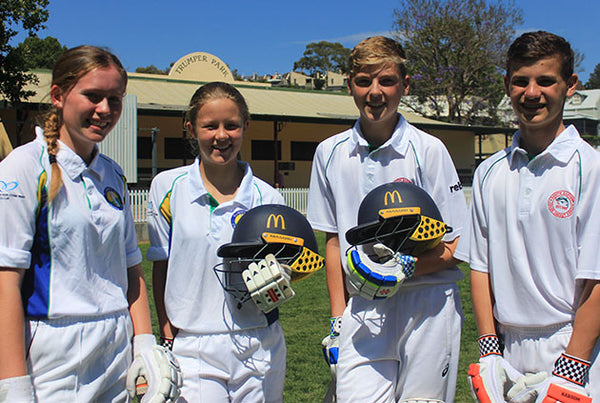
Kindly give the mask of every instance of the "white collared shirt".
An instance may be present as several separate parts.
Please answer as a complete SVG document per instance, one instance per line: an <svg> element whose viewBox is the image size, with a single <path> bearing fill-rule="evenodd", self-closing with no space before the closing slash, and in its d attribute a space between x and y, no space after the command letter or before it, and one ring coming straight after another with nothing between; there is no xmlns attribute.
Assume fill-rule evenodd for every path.
<svg viewBox="0 0 600 403"><path fill-rule="evenodd" d="M399 119L391 138L374 151L369 151L369 145L360 132L360 120L352 128L328 138L319 144L314 157L311 176L307 217L315 230L338 234L343 266L347 271L345 253L350 246L345 237L347 230L357 225L358 212L361 201L371 190L380 185L396 181L408 181L426 190L436 203L445 222L454 229L451 233L446 235L444 240L451 240L460 235L466 213L466 204L459 179L448 151L440 140L410 125L400 114ZM455 281L462 278L462 273L455 267L437 273L416 277L405 283L404 287L427 283L435 284Z"/></svg>
<svg viewBox="0 0 600 403"><path fill-rule="evenodd" d="M495 298L494 315L502 324L530 327L546 326L573 320L582 285L577 279L600 279L600 154L581 139L575 127L569 126L540 154L530 161L525 150L519 147L520 132L516 133L511 146L489 157L477 169L474 176L472 205L468 225L456 248L455 257L469 263L472 269L489 273Z"/></svg>
<svg viewBox="0 0 600 403"><path fill-rule="evenodd" d="M176 328L195 333L222 333L239 330L267 326L265 315L250 301L238 309L237 301L224 291L212 267L223 261L217 255L217 250L221 245L231 242L234 227L241 214L254 207L264 204L284 204L284 200L280 193L262 180L253 176L250 166L243 162L244 176L234 199L211 208L209 196L201 178L198 158L193 164L159 173L152 181L148 211L149 234L151 245L147 254L148 261L168 260L168 266L165 299L166 310L170 321Z"/></svg>
<svg viewBox="0 0 600 403"><path fill-rule="evenodd" d="M137 243L126 183L122 170L116 163L97 151L89 166L73 151L60 141L57 161L60 167L63 185L55 199L49 204L40 202L48 192L51 180L51 170L42 129L36 127L37 139L14 150L0 164L0 213L0 266L27 269L22 289L28 316L42 318L57 318L71 316L94 316L107 314L128 308L127 293L127 269L141 262L142 258Z"/></svg>

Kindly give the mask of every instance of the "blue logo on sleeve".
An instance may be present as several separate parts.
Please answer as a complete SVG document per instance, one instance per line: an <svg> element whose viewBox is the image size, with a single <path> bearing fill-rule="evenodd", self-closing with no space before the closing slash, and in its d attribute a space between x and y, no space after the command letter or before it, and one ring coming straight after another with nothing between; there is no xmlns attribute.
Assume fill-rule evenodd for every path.
<svg viewBox="0 0 600 403"><path fill-rule="evenodd" d="M6 192L11 191L17 188L18 186L18 182L14 181L7 182L2 180L0 180L0 192Z"/></svg>

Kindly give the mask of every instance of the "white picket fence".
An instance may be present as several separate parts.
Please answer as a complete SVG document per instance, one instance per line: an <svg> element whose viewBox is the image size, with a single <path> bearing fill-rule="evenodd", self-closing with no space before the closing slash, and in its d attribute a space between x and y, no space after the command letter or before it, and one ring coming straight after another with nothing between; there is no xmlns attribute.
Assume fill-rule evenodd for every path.
<svg viewBox="0 0 600 403"><path fill-rule="evenodd" d="M282 188L278 190L283 196L287 205L299 211L303 214L306 214L306 210L308 199L308 188ZM130 196L132 207L132 211L135 222L146 222L146 206L149 193L149 189L134 189L130 191ZM463 190L468 204L470 202L471 194L471 188L466 186Z"/></svg>
<svg viewBox="0 0 600 403"><path fill-rule="evenodd" d="M306 208L308 200L308 188L282 188L278 190L283 196L287 205L299 211L304 214L306 214ZM146 222L146 214L147 202L149 194L149 189L132 189L130 192L130 197L133 217L135 222Z"/></svg>

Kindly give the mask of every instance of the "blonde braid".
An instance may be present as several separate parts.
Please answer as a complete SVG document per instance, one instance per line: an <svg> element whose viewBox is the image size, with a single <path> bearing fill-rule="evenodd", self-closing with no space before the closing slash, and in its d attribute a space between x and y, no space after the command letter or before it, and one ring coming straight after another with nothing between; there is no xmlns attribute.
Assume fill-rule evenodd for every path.
<svg viewBox="0 0 600 403"><path fill-rule="evenodd" d="M56 156L59 148L58 144L60 121L60 117L56 110L53 110L47 117L44 123L44 136L47 144L50 163L52 168L51 175L50 192L49 190L48 202L51 202L60 190L63 184L60 168L56 160Z"/></svg>

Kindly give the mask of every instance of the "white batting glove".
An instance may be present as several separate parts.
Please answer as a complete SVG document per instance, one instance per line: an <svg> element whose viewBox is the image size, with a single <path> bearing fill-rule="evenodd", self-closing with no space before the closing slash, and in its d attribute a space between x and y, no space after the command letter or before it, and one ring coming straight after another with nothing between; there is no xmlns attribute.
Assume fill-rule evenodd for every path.
<svg viewBox="0 0 600 403"><path fill-rule="evenodd" d="M330 317L330 334L325 337L322 341L323 352L325 360L330 367L332 379L336 380L337 371L337 367L339 351L339 346L338 337L340 333L342 321L342 316L336 317Z"/></svg>
<svg viewBox="0 0 600 403"><path fill-rule="evenodd" d="M522 377L522 374L510 365L502 356L498 337L494 334L480 336L478 340L480 352L480 358L478 363L470 364L468 371L468 382L473 396L476 401L480 403L502 403L506 402L506 396L508 391L515 383L518 378Z"/></svg>
<svg viewBox="0 0 600 403"><path fill-rule="evenodd" d="M518 380L508 393L511 403L554 403L558 402L565 403L591 403L592 401L584 387L591 362L583 360L577 358L563 353L555 363L554 369L552 375L548 376L545 372L534 374L528 374Z"/></svg>
<svg viewBox="0 0 600 403"><path fill-rule="evenodd" d="M127 373L126 385L131 399L136 395L139 397L143 396L140 401L143 403L171 403L176 401L179 396L182 383L182 377L180 368L176 359L173 355L170 350L156 344L155 336L149 334L134 335L133 343L134 359Z"/></svg>
<svg viewBox="0 0 600 403"><path fill-rule="evenodd" d="M35 402L35 397L32 382L30 375L25 375L23 376L7 378L0 380L0 403L31 403Z"/></svg>
<svg viewBox="0 0 600 403"><path fill-rule="evenodd" d="M273 254L269 254L257 263L251 263L242 273L242 277L250 294L252 299L255 303L264 313L268 313L296 295L290 285L291 271L287 266L279 263Z"/></svg>
<svg viewBox="0 0 600 403"><path fill-rule="evenodd" d="M377 263L371 260L366 253L358 249L352 249L348 251L347 257L349 272L347 276L349 280L355 287L360 295L368 299L380 299L389 298L397 292L401 284L407 279L413 276L416 269L416 259L412 256L408 255L404 255L398 252L395 253L389 248L383 244L378 243L373 246L373 249L382 263Z"/></svg>

